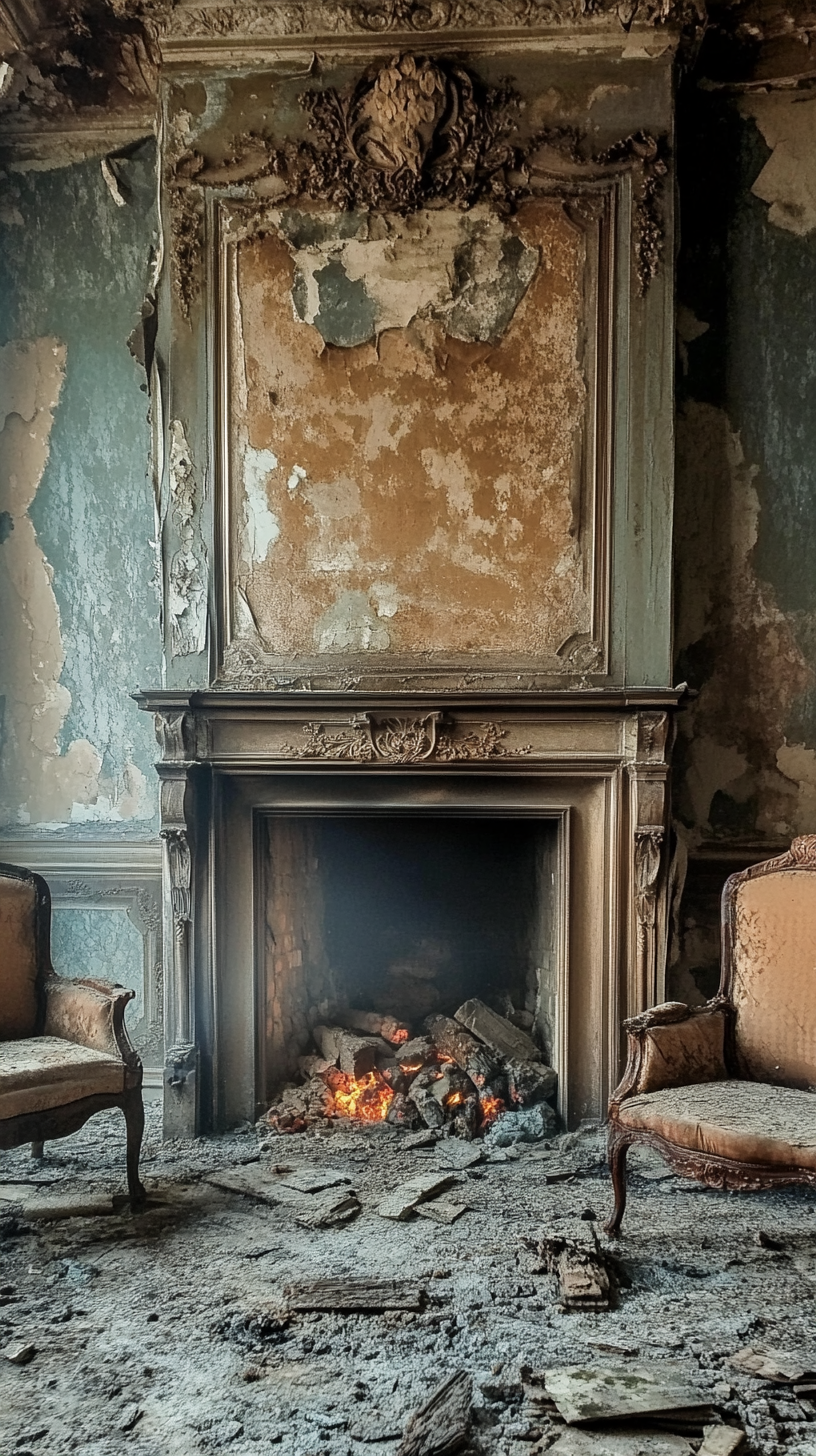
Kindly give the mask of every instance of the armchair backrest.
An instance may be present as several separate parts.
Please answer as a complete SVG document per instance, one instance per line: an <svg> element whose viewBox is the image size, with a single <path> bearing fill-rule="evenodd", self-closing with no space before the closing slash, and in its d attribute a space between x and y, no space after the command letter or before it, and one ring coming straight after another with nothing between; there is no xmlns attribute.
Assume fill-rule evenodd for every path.
<svg viewBox="0 0 816 1456"><path fill-rule="evenodd" d="M723 954L721 991L735 1005L735 1050L740 1073L750 1079L803 1088L816 1086L816 835L795 838L788 853L730 877L723 890Z"/></svg>
<svg viewBox="0 0 816 1456"><path fill-rule="evenodd" d="M39 1034L43 1021L45 976L50 969L50 896L46 882L40 876L20 867L0 863L0 1039L10 1040Z"/></svg>

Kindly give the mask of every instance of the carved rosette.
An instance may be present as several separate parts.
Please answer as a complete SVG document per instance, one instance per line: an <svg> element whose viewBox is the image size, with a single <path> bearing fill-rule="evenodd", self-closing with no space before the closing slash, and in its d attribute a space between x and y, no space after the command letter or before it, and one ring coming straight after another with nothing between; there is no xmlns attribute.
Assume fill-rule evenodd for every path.
<svg viewBox="0 0 816 1456"><path fill-rule="evenodd" d="M401 766L434 760L442 762L491 760L526 756L532 751L529 744L512 749L504 743L508 730L493 722L481 722L470 732L457 737L454 725L442 726L446 717L441 711L432 711L420 717L391 717L379 719L368 713L357 714L350 720L349 727L331 731L321 723L309 722L303 726L303 741L298 744L285 743L282 752L285 758L372 763L385 763Z"/></svg>

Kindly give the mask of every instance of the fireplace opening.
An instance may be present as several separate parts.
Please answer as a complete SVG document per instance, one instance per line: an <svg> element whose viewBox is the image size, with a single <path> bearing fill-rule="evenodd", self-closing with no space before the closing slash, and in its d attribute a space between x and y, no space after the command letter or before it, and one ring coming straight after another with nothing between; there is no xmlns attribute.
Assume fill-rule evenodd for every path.
<svg viewBox="0 0 816 1456"><path fill-rule="evenodd" d="M541 1107L540 1126L551 1126L556 1079L552 1066L557 1038L557 822L539 817L263 815L260 843L263 924L261 982L264 1001L262 1063L272 1126L298 1130L318 1119L349 1116L419 1127L443 1127L473 1137L505 1109Z"/></svg>

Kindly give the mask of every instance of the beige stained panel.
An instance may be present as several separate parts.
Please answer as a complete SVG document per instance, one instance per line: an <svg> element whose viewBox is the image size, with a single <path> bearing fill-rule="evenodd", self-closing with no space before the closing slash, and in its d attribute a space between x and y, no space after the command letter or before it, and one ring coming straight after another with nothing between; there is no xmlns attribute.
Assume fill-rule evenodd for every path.
<svg viewBox="0 0 816 1456"><path fill-rule="evenodd" d="M234 609L239 635L256 626L268 651L293 656L320 653L528 653L550 660L565 638L591 629L591 573L582 555L578 485L587 394L580 362L587 240L555 200L529 202L506 227L540 253L539 267L498 343L465 342L446 336L443 320L419 316L354 347L327 346L315 326L296 319L291 298L295 267L291 250L279 232L239 243L231 347L231 502Z"/></svg>
<svg viewBox="0 0 816 1456"><path fill-rule="evenodd" d="M735 924L733 998L737 1008L737 1047L742 1062L749 1077L806 1088L816 1084L816 877L811 872L790 870L746 880L737 893Z"/></svg>

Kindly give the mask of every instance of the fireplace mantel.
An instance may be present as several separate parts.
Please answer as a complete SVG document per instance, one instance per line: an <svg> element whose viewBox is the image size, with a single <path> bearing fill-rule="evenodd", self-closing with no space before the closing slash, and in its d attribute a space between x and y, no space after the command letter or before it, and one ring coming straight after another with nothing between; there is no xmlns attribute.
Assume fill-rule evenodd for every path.
<svg viewBox="0 0 816 1456"><path fill-rule="evenodd" d="M164 989L167 1036L165 1126L171 1136L255 1116L263 1105L257 934L260 913L255 849L257 816L272 813L540 817L560 823L560 967L562 1008L557 1056L562 1087L561 1107L569 1122L601 1115L618 1070L620 1020L661 997L664 959L667 784L673 713L683 697L683 689L597 690L490 696L467 694L438 700L409 695L143 691L136 701L154 716L159 744L167 958Z"/></svg>

